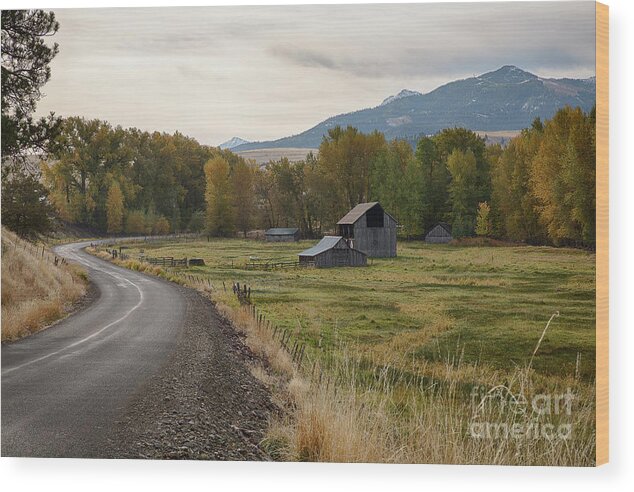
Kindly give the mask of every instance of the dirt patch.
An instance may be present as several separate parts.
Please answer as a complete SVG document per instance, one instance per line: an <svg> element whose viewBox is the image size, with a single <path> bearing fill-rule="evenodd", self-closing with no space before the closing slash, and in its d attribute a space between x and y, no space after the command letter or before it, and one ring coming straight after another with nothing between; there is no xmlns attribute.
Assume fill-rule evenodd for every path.
<svg viewBox="0 0 634 492"><path fill-rule="evenodd" d="M271 401L269 391L249 372L249 364L256 362L254 354L245 346L240 335L225 318L221 317L211 301L195 291L180 287L188 303L184 329L173 354L160 373L149 382L131 402L122 419L117 422L114 435L110 439L109 455L114 458L235 460L265 460L270 459L259 445L266 431L270 413L279 411Z"/></svg>

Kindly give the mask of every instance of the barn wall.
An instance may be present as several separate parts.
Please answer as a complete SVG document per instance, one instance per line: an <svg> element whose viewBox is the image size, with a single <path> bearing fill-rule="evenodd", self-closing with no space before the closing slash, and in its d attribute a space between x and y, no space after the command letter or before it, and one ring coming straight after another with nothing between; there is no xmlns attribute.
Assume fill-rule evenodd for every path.
<svg viewBox="0 0 634 492"><path fill-rule="evenodd" d="M368 228L366 222L365 216L362 216L354 225L354 248L366 253L370 257L397 257L397 241L396 237L397 227L396 221L386 213L384 213L384 228Z"/></svg>
<svg viewBox="0 0 634 492"><path fill-rule="evenodd" d="M453 239L449 236L433 236L429 237L429 236L425 238L425 242L427 243L438 244L444 244L448 243Z"/></svg>
<svg viewBox="0 0 634 492"><path fill-rule="evenodd" d="M266 235L266 240L269 242L293 242L298 240L298 237L295 235Z"/></svg>
<svg viewBox="0 0 634 492"><path fill-rule="evenodd" d="M323 268L353 266L367 266L367 256L359 251L347 248L332 248L319 254L314 257L314 263L317 268ZM311 258L305 257L300 257L300 262L309 262Z"/></svg>

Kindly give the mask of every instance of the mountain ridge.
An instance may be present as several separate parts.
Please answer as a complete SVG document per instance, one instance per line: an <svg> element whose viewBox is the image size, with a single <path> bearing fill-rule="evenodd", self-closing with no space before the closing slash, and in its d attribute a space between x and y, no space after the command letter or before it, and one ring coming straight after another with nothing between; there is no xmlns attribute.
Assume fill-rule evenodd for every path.
<svg viewBox="0 0 634 492"><path fill-rule="evenodd" d="M587 112L596 102L596 81L594 77L583 79L559 78L543 78L512 65L506 65L494 70L477 76L451 81L423 94L404 89L395 96L390 96L377 106L332 116L305 131L298 134L274 140L243 144L233 148L237 151L267 148L286 147L317 148L328 130L337 126L354 126L366 134L377 129L389 139L411 137L415 135L433 134L445 128L459 126L480 131L520 130L529 126L535 118L549 119L564 105L578 106Z"/></svg>

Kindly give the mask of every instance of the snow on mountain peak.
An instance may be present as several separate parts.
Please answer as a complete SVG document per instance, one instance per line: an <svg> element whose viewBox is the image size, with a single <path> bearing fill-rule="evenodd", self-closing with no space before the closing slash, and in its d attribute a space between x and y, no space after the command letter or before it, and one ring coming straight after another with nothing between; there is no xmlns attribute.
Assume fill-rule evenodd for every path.
<svg viewBox="0 0 634 492"><path fill-rule="evenodd" d="M422 94L416 91L412 91L407 89L402 89L398 94L390 96L383 101L380 105L381 106L388 104L392 102L403 98L412 96L416 95L420 95Z"/></svg>
<svg viewBox="0 0 634 492"><path fill-rule="evenodd" d="M231 149L243 144L250 143L248 141L238 137L232 137L231 139L225 142L221 143L218 147L221 149Z"/></svg>

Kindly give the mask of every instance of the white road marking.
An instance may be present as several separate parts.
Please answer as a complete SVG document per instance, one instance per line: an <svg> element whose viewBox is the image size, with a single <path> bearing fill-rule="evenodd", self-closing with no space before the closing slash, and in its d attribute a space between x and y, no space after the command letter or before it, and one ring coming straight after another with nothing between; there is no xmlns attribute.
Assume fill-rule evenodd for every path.
<svg viewBox="0 0 634 492"><path fill-rule="evenodd" d="M27 366L36 363L54 356L64 351L82 344L91 339L97 336L107 329L127 318L133 312L140 307L144 300L144 296L142 291L137 284L122 276L112 272L107 271L98 267L89 261L79 261L85 265L109 275L113 277L127 282L136 288L140 296L139 302L121 317L114 321L109 323L92 334L84 338L70 344L58 350L41 357L32 360L17 366L2 371L2 376ZM71 255L77 260L83 260L78 254Z"/></svg>

